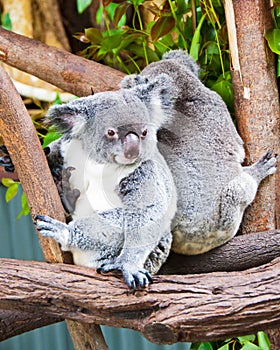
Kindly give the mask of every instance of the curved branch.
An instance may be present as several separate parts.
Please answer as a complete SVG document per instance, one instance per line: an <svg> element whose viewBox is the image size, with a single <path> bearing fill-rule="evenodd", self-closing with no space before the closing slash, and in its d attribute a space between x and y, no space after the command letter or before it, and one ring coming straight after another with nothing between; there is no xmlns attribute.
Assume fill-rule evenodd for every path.
<svg viewBox="0 0 280 350"><path fill-rule="evenodd" d="M97 92L107 90L113 90L118 88L118 85L124 74L107 66L103 65L97 63L67 52L47 45L40 42L6 30L0 27L0 60L12 66L35 76L77 96L86 96L91 94L92 90Z"/></svg>
<svg viewBox="0 0 280 350"><path fill-rule="evenodd" d="M148 291L139 291L134 294L128 294L126 287L121 280L112 276L100 276L93 269L70 265L0 259L0 308L11 310L17 310L32 313L39 313L66 318L85 323L97 323L111 326L131 328L139 331L152 342L169 344L180 341L199 341L231 337L235 335L247 334L264 329L276 327L280 325L279 305L280 301L280 259L276 259L272 262L264 266L240 272L220 272L207 274L180 276L156 276L154 284L150 286Z"/></svg>

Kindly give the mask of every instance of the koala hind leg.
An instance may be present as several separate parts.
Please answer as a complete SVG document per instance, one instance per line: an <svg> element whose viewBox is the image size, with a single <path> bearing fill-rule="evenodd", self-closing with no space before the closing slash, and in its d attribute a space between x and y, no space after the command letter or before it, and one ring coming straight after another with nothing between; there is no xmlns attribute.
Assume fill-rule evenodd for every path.
<svg viewBox="0 0 280 350"><path fill-rule="evenodd" d="M277 159L277 155L272 156L273 151L268 151L264 156L251 166L243 167L243 171L237 176L229 182L227 186L222 191L220 205L220 218L219 229L225 232L229 239L234 236L240 225L245 208L254 200L259 184L264 178L275 173L277 168L276 163Z"/></svg>

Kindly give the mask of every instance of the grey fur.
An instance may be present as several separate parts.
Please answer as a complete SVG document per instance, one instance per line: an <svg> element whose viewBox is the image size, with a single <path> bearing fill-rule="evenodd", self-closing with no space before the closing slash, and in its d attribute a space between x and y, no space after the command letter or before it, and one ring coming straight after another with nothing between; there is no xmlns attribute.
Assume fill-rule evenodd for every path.
<svg viewBox="0 0 280 350"><path fill-rule="evenodd" d="M81 191L73 214L73 220L68 225L48 217L37 216L37 228L44 236L53 238L61 244L62 250L71 250L76 264L94 267L105 273L114 270L120 270L129 288L144 287L151 281L150 273L156 273L167 257L171 246L171 222L176 210L176 191L171 173L164 159L158 150L156 133L167 117L166 112L172 109L177 93L170 78L162 73L154 79L129 89L124 89L114 92L99 93L92 96L78 99L65 105L52 107L49 112L49 120L56 125L63 135L61 139L50 145L49 159L51 164L58 159L63 159L63 167L71 169L70 186Z"/></svg>
<svg viewBox="0 0 280 350"><path fill-rule="evenodd" d="M173 241L172 248L175 252L183 254L198 254L203 253L224 243L235 235L239 227L245 209L254 199L259 183L267 176L273 174L276 170L276 158L270 151L259 161L250 167L242 167L244 156L243 143L236 130L226 107L220 96L203 85L198 77L199 68L193 60L182 51L177 50L167 53L162 61L153 63L146 67L140 75L126 77L121 84L123 88L132 89L135 85L143 84L163 73L168 75L172 80L178 91L178 97L175 104L172 118L168 119L158 133L159 148L166 160L172 172L177 189L178 200L176 216L173 221Z"/></svg>

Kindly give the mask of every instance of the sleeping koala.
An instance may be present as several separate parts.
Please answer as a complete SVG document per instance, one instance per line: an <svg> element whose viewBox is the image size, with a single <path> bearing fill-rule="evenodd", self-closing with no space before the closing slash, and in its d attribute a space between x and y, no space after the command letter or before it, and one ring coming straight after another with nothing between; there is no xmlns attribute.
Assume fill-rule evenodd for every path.
<svg viewBox="0 0 280 350"><path fill-rule="evenodd" d="M67 104L53 107L49 110L49 119L63 135L61 139L51 144L48 158L50 165L60 164L65 169L71 169L71 175L67 178L77 200L72 214L73 220L68 225L46 216L37 215L37 228L42 235L57 240L63 250L72 252L75 264L93 267L104 273L115 270L121 271L128 288L145 287L152 281L151 275L157 272L168 256L171 245L171 222L176 210L176 192L171 173L164 159L157 148L156 132L165 120L167 111L172 108L177 89L171 87L171 79L162 74L146 83L128 90L124 89L116 92L104 92L75 100ZM172 94L166 94L167 90L173 90Z"/></svg>
<svg viewBox="0 0 280 350"><path fill-rule="evenodd" d="M176 214L172 224L173 241L172 250L178 253L191 255L203 253L223 244L235 235L240 225L245 208L253 201L259 184L263 179L276 171L276 159L271 150L252 166L242 167L244 152L243 143L236 130L226 106L220 96L203 85L198 77L199 69L195 62L182 51L176 50L165 54L164 60L148 65L139 76L127 76L122 83L122 88L133 89L138 85L146 84L164 72L171 78L178 91L178 97L175 104L172 118L167 119L158 133L159 148L172 172L177 190L178 200Z"/></svg>

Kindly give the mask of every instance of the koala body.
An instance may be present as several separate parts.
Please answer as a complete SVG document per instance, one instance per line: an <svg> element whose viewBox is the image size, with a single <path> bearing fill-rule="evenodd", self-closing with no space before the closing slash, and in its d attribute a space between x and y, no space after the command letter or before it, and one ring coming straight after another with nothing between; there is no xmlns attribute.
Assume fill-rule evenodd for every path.
<svg viewBox="0 0 280 350"><path fill-rule="evenodd" d="M177 253L190 255L203 253L223 244L235 235L240 225L245 208L253 201L260 181L276 171L276 158L269 152L253 166L243 167L244 152L243 143L236 130L226 106L221 97L215 92L204 86L198 77L199 69L195 62L182 51L176 50L166 54L163 60L150 64L137 76L127 76L122 83L122 87L129 89L136 85L141 85L163 73L167 74L172 80L178 95L171 118L167 119L158 133L159 147L171 170L176 184L178 200L176 214L172 224L173 241L172 248Z"/></svg>
<svg viewBox="0 0 280 350"><path fill-rule="evenodd" d="M150 273L156 273L167 257L171 246L171 222L176 210L176 190L171 173L163 157L158 150L156 132L164 121L165 113L173 104L173 96L165 96L166 85L171 85L170 79L164 75L160 75L156 79L129 90L123 89L116 92L105 92L78 99L65 105L52 107L49 112L49 118L63 134L62 138L50 145L49 162L53 165L60 162L64 168L71 168L70 189L78 191L78 196L72 216L73 220L68 224L43 216L38 216L37 227L42 235L53 238L59 242L63 250L71 250L75 264L83 265L97 268L102 272L117 270L121 271L128 286L134 288L138 285L143 287L151 281Z"/></svg>

